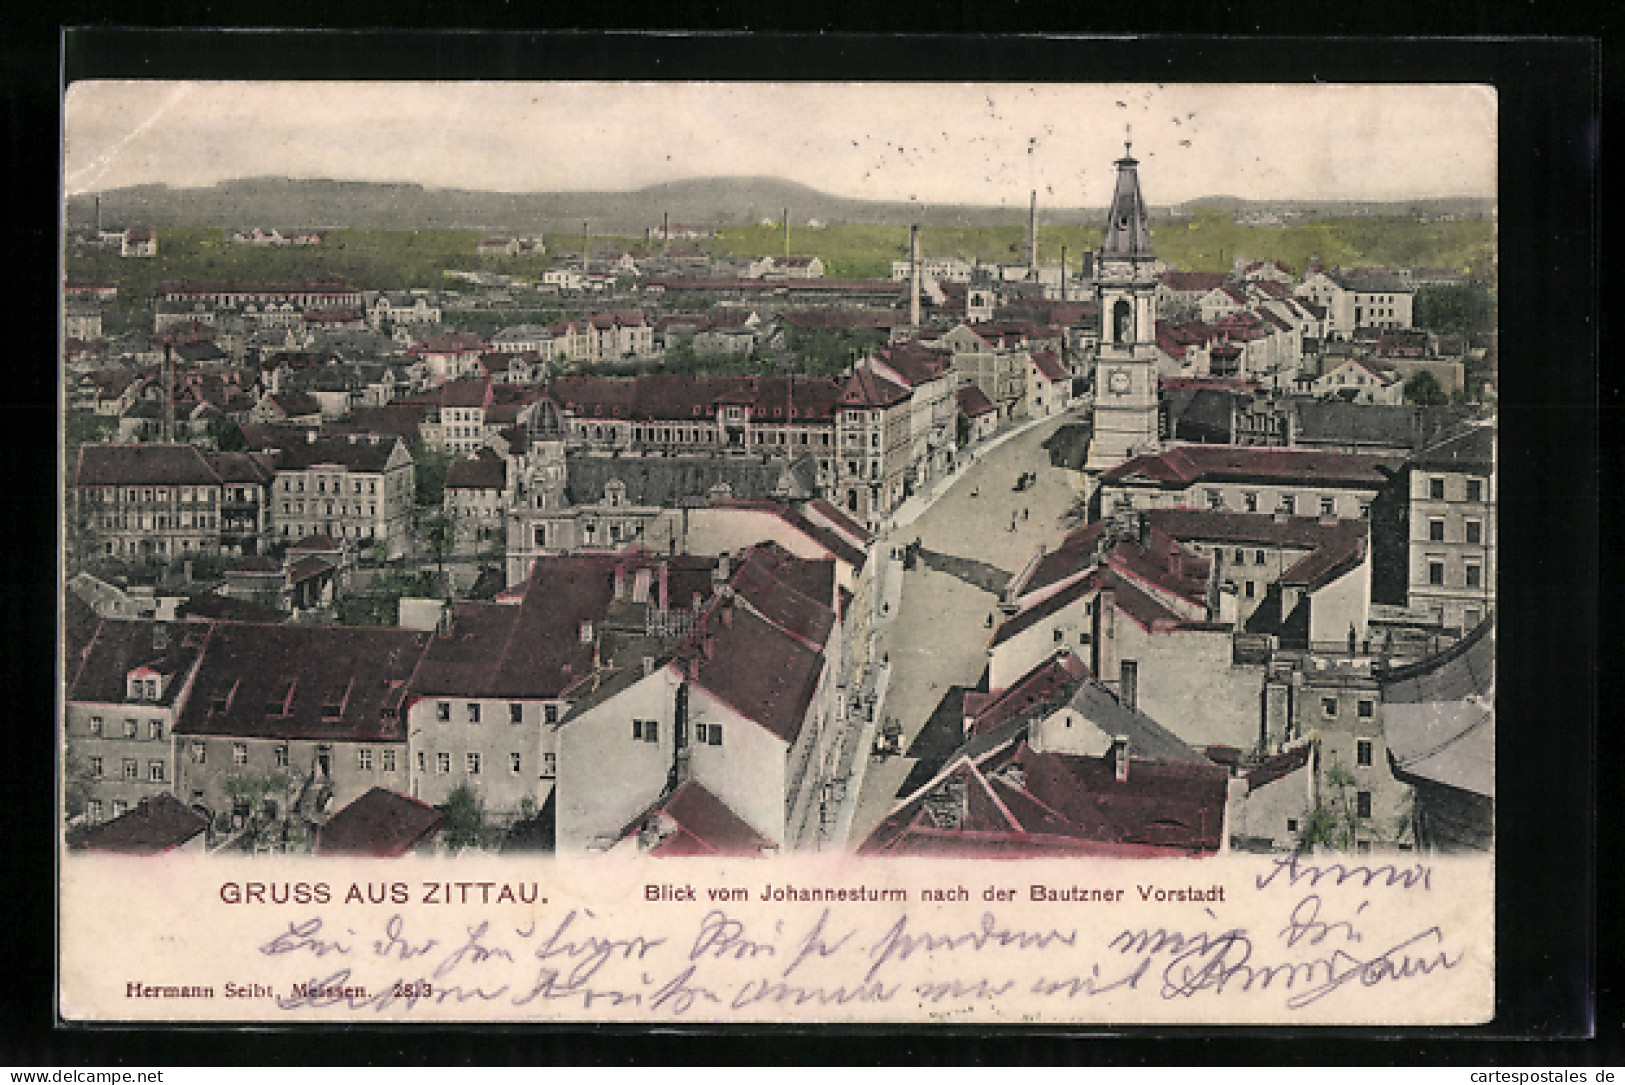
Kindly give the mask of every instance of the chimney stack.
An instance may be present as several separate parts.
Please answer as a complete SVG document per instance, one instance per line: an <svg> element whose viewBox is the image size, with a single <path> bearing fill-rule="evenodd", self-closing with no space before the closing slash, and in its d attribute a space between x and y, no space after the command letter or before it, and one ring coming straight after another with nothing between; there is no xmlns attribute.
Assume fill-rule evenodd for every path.
<svg viewBox="0 0 1625 1085"><path fill-rule="evenodd" d="M1063 302L1068 301L1067 261L1067 247L1063 244L1060 251L1061 258L1060 279L1060 295Z"/></svg>
<svg viewBox="0 0 1625 1085"><path fill-rule="evenodd" d="M1127 783L1129 772L1129 738L1124 735L1114 735L1111 741L1111 753L1115 780L1120 783Z"/></svg>
<svg viewBox="0 0 1625 1085"><path fill-rule="evenodd" d="M658 564L657 607L661 613L665 613L669 606L669 576L668 565L664 560Z"/></svg>
<svg viewBox="0 0 1625 1085"><path fill-rule="evenodd" d="M669 218L669 211L663 213L663 240L670 241Z"/></svg>
<svg viewBox="0 0 1625 1085"><path fill-rule="evenodd" d="M1037 206L1037 197L1036 190L1032 190L1030 200L1030 209L1028 229L1028 260L1030 276L1036 279L1038 270L1038 245L1036 228Z"/></svg>
<svg viewBox="0 0 1625 1085"><path fill-rule="evenodd" d="M920 325L920 264L918 238L918 224L910 224L910 270L911 282L910 305L910 326L917 330Z"/></svg>
<svg viewBox="0 0 1625 1085"><path fill-rule="evenodd" d="M614 567L613 582L613 599L618 602L625 601L626 595L626 568L624 562L617 562Z"/></svg>
<svg viewBox="0 0 1625 1085"><path fill-rule="evenodd" d="M784 257L790 256L790 231L788 209L786 206L782 212L784 243Z"/></svg>

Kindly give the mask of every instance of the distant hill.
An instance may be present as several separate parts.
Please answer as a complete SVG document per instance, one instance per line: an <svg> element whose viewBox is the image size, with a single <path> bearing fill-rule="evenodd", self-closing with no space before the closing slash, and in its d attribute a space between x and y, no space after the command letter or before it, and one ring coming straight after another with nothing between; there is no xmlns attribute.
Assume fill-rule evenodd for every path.
<svg viewBox="0 0 1625 1085"><path fill-rule="evenodd" d="M900 224L918 220L922 225L971 227L1025 225L1026 206L937 205L854 199L829 195L801 184L767 177L722 177L673 182L622 192L501 193L428 187L412 183L363 182L262 177L232 180L201 188L174 188L164 185L133 186L100 193L102 222L110 227L121 225L389 229L465 229L517 234L576 231L586 220L592 233L641 236L646 229L659 229L664 214L675 224L724 225L777 221L786 207L795 227L817 218L824 223ZM1347 201L1250 201L1212 196L1154 213L1186 216L1196 210L1290 212L1317 216L1447 214L1481 216L1493 209L1493 200L1419 200L1384 204ZM1104 209L1050 207L1040 204L1040 221L1046 225L1098 223L1104 219ZM66 209L69 228L89 226L96 219L93 195L71 196Z"/></svg>

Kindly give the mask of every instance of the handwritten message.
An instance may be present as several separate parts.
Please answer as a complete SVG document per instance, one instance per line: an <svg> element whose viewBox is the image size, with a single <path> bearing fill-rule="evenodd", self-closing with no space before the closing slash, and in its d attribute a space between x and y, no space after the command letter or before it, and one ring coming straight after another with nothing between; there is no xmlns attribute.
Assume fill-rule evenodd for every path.
<svg viewBox="0 0 1625 1085"><path fill-rule="evenodd" d="M1460 905L1488 895L1483 870L1418 862L1351 863L1292 855L1194 864L958 865L947 878L849 862L837 871L764 865L751 887L729 878L647 880L619 871L615 886L578 894L559 873L497 879L297 877L191 878L210 887L200 941L221 947L213 957L183 943L117 974L64 975L65 994L93 1001L99 1018L606 1020L692 1022L789 1020L1014 1021L1170 1020L1316 1022L1467 1020L1488 1016L1493 981L1487 908Z"/></svg>

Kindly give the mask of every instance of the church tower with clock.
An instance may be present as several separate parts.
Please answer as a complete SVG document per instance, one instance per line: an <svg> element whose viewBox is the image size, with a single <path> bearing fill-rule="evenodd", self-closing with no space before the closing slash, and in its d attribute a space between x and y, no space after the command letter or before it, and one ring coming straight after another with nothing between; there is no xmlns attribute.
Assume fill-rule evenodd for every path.
<svg viewBox="0 0 1625 1085"><path fill-rule="evenodd" d="M1096 297L1101 318L1101 336L1095 372L1092 435L1085 472L1100 473L1138 454L1160 451L1158 384L1155 337L1156 301L1155 261L1150 242L1148 212L1140 187L1131 141L1125 141L1125 155L1116 162L1117 176L1101 250L1097 257Z"/></svg>

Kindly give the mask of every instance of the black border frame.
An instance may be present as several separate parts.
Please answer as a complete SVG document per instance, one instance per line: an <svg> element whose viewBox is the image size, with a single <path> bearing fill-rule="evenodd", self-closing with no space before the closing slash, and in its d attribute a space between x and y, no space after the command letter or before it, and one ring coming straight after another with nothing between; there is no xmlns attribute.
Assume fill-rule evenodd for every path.
<svg viewBox="0 0 1625 1085"><path fill-rule="evenodd" d="M1615 991L1597 967L1595 843L1619 821L1597 816L1597 636L1606 594L1599 551L1601 472L1617 484L1620 459L1615 435L1599 461L1599 145L1602 54L1597 40L1516 38L1445 39L1132 37L1111 39L954 35L520 33L331 31L287 33L89 28L62 38L62 78L609 78L1005 80L1491 82L1500 90L1501 430L1500 723L1496 1023L1480 1029L1120 1029L1124 1043L1079 1045L1064 1037L1103 1036L1108 1030L953 1028L753 1029L347 1027L292 1029L55 1027L52 1015L54 818L49 774L29 769L7 805L19 806L6 847L9 868L23 874L4 895L13 912L5 958L30 987L5 987L2 1061L18 1064L472 1064L489 1062L958 1064L963 1062L1216 1064L1290 1061L1431 1064L1595 1061L1599 1048L1575 1043L1487 1045L1485 1041L1584 1036L1596 1023L1597 999ZM31 362L11 368L12 413L3 438L13 507L25 509L7 592L13 613L32 616L6 625L7 673L13 679L53 675L55 595L55 365ZM55 312L57 73L41 54L47 27L27 27L2 46L13 261L48 274L29 276L27 354L54 359ZM13 719L16 765L54 764L51 680L29 683L25 712ZM1257 29L1257 20L1213 7L1195 7L1187 26L1231 32ZM963 7L936 24L973 32L994 29ZM692 25L718 25L738 13L720 6L701 12ZM1449 31L1421 14L1404 29ZM626 13L614 6L598 13L609 23Z"/></svg>

